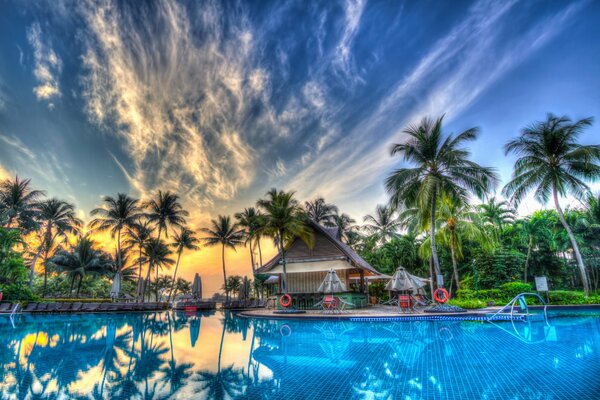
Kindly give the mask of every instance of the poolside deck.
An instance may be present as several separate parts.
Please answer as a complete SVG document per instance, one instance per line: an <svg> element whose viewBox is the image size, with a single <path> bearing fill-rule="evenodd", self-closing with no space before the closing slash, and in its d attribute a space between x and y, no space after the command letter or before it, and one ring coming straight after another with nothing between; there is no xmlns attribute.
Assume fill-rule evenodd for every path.
<svg viewBox="0 0 600 400"><path fill-rule="evenodd" d="M424 312L425 308L419 309L414 312L401 312L398 306L376 305L364 308L347 310L337 313L324 312L320 310L308 310L304 313L292 314L275 313L273 309L246 310L240 313L241 316L256 318L283 319L371 319L409 318L410 319L421 319L425 318L432 319L443 317L459 317L464 320L471 316L474 319L478 319L486 315L497 311L500 307L491 307L475 310L453 313L440 313Z"/></svg>

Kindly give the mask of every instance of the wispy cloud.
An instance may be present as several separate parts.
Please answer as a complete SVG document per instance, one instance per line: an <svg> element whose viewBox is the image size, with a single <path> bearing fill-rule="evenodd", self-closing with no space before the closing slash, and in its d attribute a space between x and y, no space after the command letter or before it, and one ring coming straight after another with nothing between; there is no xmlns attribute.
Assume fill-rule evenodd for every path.
<svg viewBox="0 0 600 400"><path fill-rule="evenodd" d="M334 60L338 67L344 72L346 76L357 78L352 57L352 45L355 37L359 29L362 15L367 2L367 0L346 0L344 4L344 15L345 13L344 24L341 38L335 49L335 58Z"/></svg>
<svg viewBox="0 0 600 400"><path fill-rule="evenodd" d="M509 12L516 2L486 2L475 5L463 21L437 42L404 78L400 80L380 102L373 113L361 121L335 145L290 180L289 187L300 188L300 193L308 197L318 193L330 198L347 199L360 194L364 196L365 182L380 182L382 174L394 161L389 156L388 150L391 143L403 139L402 129L408 124L415 122L424 116L446 114L448 121L455 117L504 74L546 43L561 31L581 7L582 3L573 3L559 12L532 26L522 35L509 43L499 44L501 32L509 23ZM369 136L377 139L368 141ZM416 95L420 101L414 102Z"/></svg>
<svg viewBox="0 0 600 400"><path fill-rule="evenodd" d="M61 97L61 92L59 87L58 78L62 70L62 61L54 51L48 39L43 36L40 24L36 22L27 31L27 38L33 49L34 61L34 74L38 83L33 90L38 100L48 101L49 108L55 107L51 100Z"/></svg>

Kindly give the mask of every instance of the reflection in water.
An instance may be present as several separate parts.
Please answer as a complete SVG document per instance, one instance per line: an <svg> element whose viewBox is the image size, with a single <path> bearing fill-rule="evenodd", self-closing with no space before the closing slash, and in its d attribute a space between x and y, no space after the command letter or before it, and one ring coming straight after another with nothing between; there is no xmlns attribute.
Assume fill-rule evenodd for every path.
<svg viewBox="0 0 600 400"><path fill-rule="evenodd" d="M230 313L193 314L163 312L159 313L34 316L21 316L14 330L7 319L0 318L0 398L6 399L50 398L125 399L209 398L214 399L304 399L318 392L325 398L378 399L438 399L451 392L455 398L568 398L568 393L595 395L599 388L596 377L600 370L600 318L591 314L567 318L553 318L549 327L542 322L517 325L519 335L510 334L514 331L510 325L467 322L424 321L364 323L313 321L280 321L239 318Z"/></svg>

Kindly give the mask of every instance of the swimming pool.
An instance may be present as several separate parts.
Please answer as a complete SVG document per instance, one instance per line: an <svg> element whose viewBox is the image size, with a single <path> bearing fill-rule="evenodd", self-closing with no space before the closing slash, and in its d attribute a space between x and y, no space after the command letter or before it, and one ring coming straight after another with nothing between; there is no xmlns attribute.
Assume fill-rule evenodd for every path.
<svg viewBox="0 0 600 400"><path fill-rule="evenodd" d="M542 321L494 324L468 321L389 321L377 322L277 320L241 318L229 313L186 315L182 313L163 312L139 314L23 315L12 325L7 317L0 317L0 398L5 399L40 398L141 398L339 399L600 399L600 311L583 311L576 313L550 314L549 326Z"/></svg>

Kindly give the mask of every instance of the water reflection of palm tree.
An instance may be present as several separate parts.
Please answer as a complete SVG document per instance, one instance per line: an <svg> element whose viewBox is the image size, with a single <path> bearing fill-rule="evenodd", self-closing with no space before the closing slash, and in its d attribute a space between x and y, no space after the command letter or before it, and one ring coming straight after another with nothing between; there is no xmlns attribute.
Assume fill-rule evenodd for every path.
<svg viewBox="0 0 600 400"><path fill-rule="evenodd" d="M203 397L211 399L219 399L234 398L242 394L245 382L245 377L241 368L234 368L233 364L223 368L221 366L221 360L225 333L228 319L231 319L227 313L221 323L223 324L218 356L217 371L205 370L198 372L195 379L201 383L200 387L197 389L196 393L202 393Z"/></svg>
<svg viewBox="0 0 600 400"><path fill-rule="evenodd" d="M174 352L172 334L174 328L172 321L171 314L167 312L167 317L169 329L169 337L171 360L160 370L164 375L161 381L165 384L169 383L169 395L172 396L184 386L185 382L192 374L190 370L194 364L190 363L184 363L178 366L174 356Z"/></svg>

